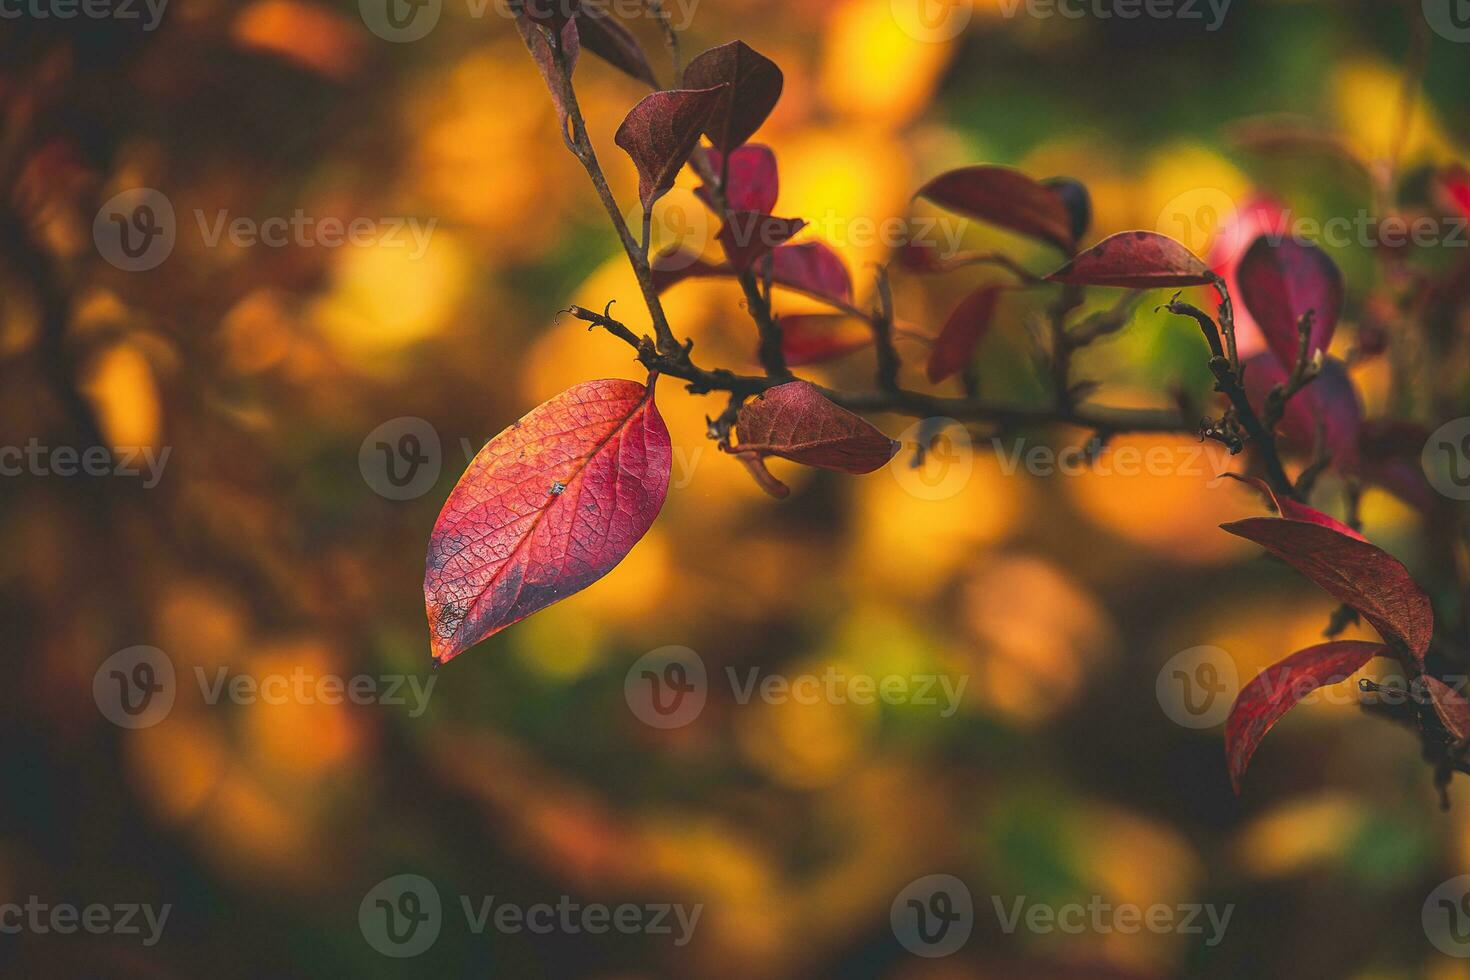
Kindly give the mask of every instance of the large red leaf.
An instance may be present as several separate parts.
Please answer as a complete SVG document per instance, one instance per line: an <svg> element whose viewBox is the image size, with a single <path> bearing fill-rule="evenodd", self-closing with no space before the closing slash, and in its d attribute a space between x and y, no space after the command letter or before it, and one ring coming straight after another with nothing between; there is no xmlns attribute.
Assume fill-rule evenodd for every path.
<svg viewBox="0 0 1470 980"><path fill-rule="evenodd" d="M1386 640L1403 644L1416 658L1422 660L1432 638L1434 626L1431 602L1399 561L1370 542L1354 538L1319 523L1281 518L1252 518L1221 525L1224 530L1259 544L1339 600L1360 612Z"/></svg>
<svg viewBox="0 0 1470 980"><path fill-rule="evenodd" d="M754 262L791 238L807 223L801 219L784 219L756 212L742 211L731 211L725 213L725 220L718 238L730 264L737 270L743 271L749 268Z"/></svg>
<svg viewBox="0 0 1470 980"><path fill-rule="evenodd" d="M786 363L791 367L825 362L871 345L874 340L870 325L845 314L792 314L779 317L782 334L782 348Z"/></svg>
<svg viewBox="0 0 1470 980"><path fill-rule="evenodd" d="M853 297L850 274L841 258L827 244L817 241L780 245L771 252L772 280L775 284L842 305L851 305ZM652 263L652 277L656 288L661 292L688 278L734 276L735 271L729 264L711 264L685 252L674 251L656 257Z"/></svg>
<svg viewBox="0 0 1470 980"><path fill-rule="evenodd" d="M569 112L564 96L560 73L556 66L552 49L542 32L528 16L521 15L516 18L517 27L534 60L548 88L562 128L566 131ZM567 18L561 30L560 39L566 62L568 77L574 72L580 49L579 38L576 18Z"/></svg>
<svg viewBox="0 0 1470 980"><path fill-rule="evenodd" d="M547 606L580 591L609 572L648 530L664 502L671 469L671 439L654 403L651 386L618 379L580 383L549 400L497 435L476 455L447 500L430 537L424 588L434 661L443 664L477 642Z"/></svg>
<svg viewBox="0 0 1470 980"><path fill-rule="evenodd" d="M1333 466L1340 471L1355 472L1359 468L1361 408L1356 390L1341 361L1330 357L1325 359L1318 377L1289 400L1279 425L1285 447L1303 454L1314 454L1320 442L1331 457ZM1244 388L1255 406L1263 408L1269 391L1288 380L1286 370L1272 353L1264 351L1244 361Z"/></svg>
<svg viewBox="0 0 1470 980"><path fill-rule="evenodd" d="M1079 254L1046 278L1055 282L1083 285L1117 286L1141 289L1209 284L1213 277L1211 270L1181 243L1152 231L1129 231L1115 234Z"/></svg>
<svg viewBox="0 0 1470 980"><path fill-rule="evenodd" d="M1277 241L1263 234L1249 247L1238 268L1237 276L1242 302L1260 328L1269 348L1288 370L1296 363L1299 345L1297 322L1309 310L1314 313L1310 335L1308 356L1328 348L1339 316L1343 295L1342 277L1334 262L1318 246L1288 238Z"/></svg>
<svg viewBox="0 0 1470 980"><path fill-rule="evenodd" d="M942 328L931 349L926 369L930 383L937 383L964 369L971 361L975 348L988 330L1002 287L990 284L971 292L957 305Z"/></svg>
<svg viewBox="0 0 1470 980"><path fill-rule="evenodd" d="M1318 687L1339 682L1350 676L1376 656L1392 656L1392 650L1380 644L1360 641L1335 641L1314 646L1295 652L1262 672L1242 688L1233 705L1226 724L1225 745L1230 778L1234 790L1239 794L1241 779L1256 749L1267 732L1289 709Z"/></svg>
<svg viewBox="0 0 1470 980"><path fill-rule="evenodd" d="M802 464L853 474L869 473L887 463L900 446L865 420L833 403L806 381L793 381L772 388L742 405L737 417L738 453L760 457L777 456Z"/></svg>
<svg viewBox="0 0 1470 980"><path fill-rule="evenodd" d="M992 165L978 165L946 172L928 182L915 195L929 200L943 208L1049 243L1070 254L1075 246L1073 216L1061 194L1013 169Z"/></svg>
<svg viewBox="0 0 1470 980"><path fill-rule="evenodd" d="M729 84L721 93L719 107L711 118L705 130L712 144L722 152L728 152L742 145L760 126L770 114L779 99L783 85L783 74L776 64L738 40L701 52L687 65L684 75L685 84L702 89Z"/></svg>
<svg viewBox="0 0 1470 980"><path fill-rule="evenodd" d="M646 212L657 199L672 189L676 177L697 144L700 134L719 102L723 91L718 88L660 91L649 94L633 108L616 131L614 140L632 159L639 173L639 196Z"/></svg>
<svg viewBox="0 0 1470 980"><path fill-rule="evenodd" d="M778 196L779 183L776 159L770 148L760 144L745 144L729 154L725 202L728 209L734 211L752 211L769 214L774 210ZM706 155L713 173L720 174L724 156L717 150L708 150ZM716 210L714 199L708 188L702 186L694 192L711 210Z"/></svg>

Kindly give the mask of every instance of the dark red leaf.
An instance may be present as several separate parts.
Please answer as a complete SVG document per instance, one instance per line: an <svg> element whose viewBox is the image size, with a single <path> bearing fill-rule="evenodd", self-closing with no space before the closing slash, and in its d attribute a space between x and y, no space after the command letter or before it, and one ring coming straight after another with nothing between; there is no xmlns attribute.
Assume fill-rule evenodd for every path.
<svg viewBox="0 0 1470 980"><path fill-rule="evenodd" d="M971 292L953 310L932 346L927 364L927 375L930 383L937 383L959 372L969 365L975 349L988 330L1002 288L996 285L988 285Z"/></svg>
<svg viewBox="0 0 1470 980"><path fill-rule="evenodd" d="M748 269L754 262L794 236L807 223L801 219L783 219L766 214L747 212L727 212L718 238L731 265L738 270Z"/></svg>
<svg viewBox="0 0 1470 980"><path fill-rule="evenodd" d="M1307 356L1328 349L1340 313L1343 291L1341 274L1330 257L1316 245L1288 238L1277 242L1264 234L1251 245L1238 267L1237 276L1242 302L1262 332L1269 348L1289 371L1296 363L1299 344L1297 325L1299 318L1309 310L1314 313Z"/></svg>
<svg viewBox="0 0 1470 980"><path fill-rule="evenodd" d="M1227 471L1226 476L1248 484L1267 497L1284 518L1318 524L1362 541L1367 540L1360 532L1325 513L1287 497L1277 495L1274 489L1264 480Z"/></svg>
<svg viewBox="0 0 1470 980"><path fill-rule="evenodd" d="M740 41L734 41L705 51L696 57L686 67L684 75L685 84L703 89L729 84L722 93L719 106L705 130L712 144L722 152L729 152L745 143L768 117L779 99L783 85L783 74L776 64Z"/></svg>
<svg viewBox="0 0 1470 980"><path fill-rule="evenodd" d="M547 85L563 131L567 128L569 110L565 102L560 74L556 66L552 50L543 33L530 18L523 15L516 17L517 27ZM574 71L580 48L576 18L567 18L561 29L560 42L566 59L568 76Z"/></svg>
<svg viewBox="0 0 1470 980"><path fill-rule="evenodd" d="M616 378L579 384L549 400L497 435L475 456L446 501L430 538L424 587L433 657L441 665L476 643L535 612L583 589L609 572L648 530L664 502L671 470L671 439L652 398L652 387Z"/></svg>
<svg viewBox="0 0 1470 980"><path fill-rule="evenodd" d="M1263 234L1285 238L1290 215L1278 199L1266 194L1253 194L1232 211L1221 226L1211 245L1207 261L1212 270L1223 278L1232 298L1241 296L1237 274L1240 263L1249 247ZM1243 358L1263 350L1265 343L1259 327L1245 307L1237 303L1233 309L1238 352ZM1201 214L1194 219L1200 222L1207 221L1209 214Z"/></svg>
<svg viewBox="0 0 1470 980"><path fill-rule="evenodd" d="M1263 671L1243 687L1232 706L1226 725L1225 746L1231 783L1236 793L1240 792L1241 779L1253 755L1266 733L1292 707L1313 690L1346 679L1376 656L1392 656L1392 650L1380 644L1360 641L1333 641L1297 651Z"/></svg>
<svg viewBox="0 0 1470 980"><path fill-rule="evenodd" d="M1360 463L1359 444L1361 409L1356 390L1341 361L1329 357L1324 361L1319 376L1289 400L1280 424L1283 446L1303 454L1314 455L1319 444L1331 455L1333 467L1343 472L1356 472ZM1263 407L1269 391L1287 381L1287 372L1271 352L1262 352L1244 361L1245 389L1254 405Z"/></svg>
<svg viewBox="0 0 1470 980"><path fill-rule="evenodd" d="M1400 643L1421 661L1433 636L1434 626L1431 602L1399 561L1375 545L1317 523L1281 518L1252 518L1221 525L1225 531L1258 543L1340 601L1359 611L1387 641Z"/></svg>
<svg viewBox="0 0 1470 980"><path fill-rule="evenodd" d="M949 171L929 181L915 196L927 199L943 208L1052 244L1070 254L1075 246L1073 218L1061 195L1016 170L995 165L980 165Z"/></svg>
<svg viewBox="0 0 1470 980"><path fill-rule="evenodd" d="M725 198L728 209L735 211L753 211L768 214L774 210L778 195L779 183L776 159L769 147L759 144L747 144L730 153ZM720 173L723 157L718 150L707 150L706 155L710 166L716 174ZM712 210L718 210L713 197L708 188L702 186L696 190L696 195Z"/></svg>
<svg viewBox="0 0 1470 980"><path fill-rule="evenodd" d="M791 367L826 362L873 344L873 335L868 325L844 314L797 314L780 316L779 321L782 332L782 348L786 363Z"/></svg>
<svg viewBox="0 0 1470 980"><path fill-rule="evenodd" d="M779 246L772 251L772 279L775 284L840 305L852 305L851 279L846 267L836 252L822 242L811 241ZM674 251L656 257L652 264L652 279L660 292L688 278L733 276L736 272L727 264L713 264L684 252Z"/></svg>
<svg viewBox="0 0 1470 980"><path fill-rule="evenodd" d="M763 456L777 456L806 465L853 474L868 473L886 464L900 446L865 420L833 403L806 381L793 381L772 388L744 403L737 416L738 451Z"/></svg>
<svg viewBox="0 0 1470 980"><path fill-rule="evenodd" d="M1366 482L1382 487L1406 503L1424 513L1434 512L1442 501L1426 478L1421 459L1422 450L1430 435L1428 428L1411 421L1394 419L1377 419L1362 422L1359 435L1361 474Z"/></svg>
<svg viewBox="0 0 1470 980"><path fill-rule="evenodd" d="M631 110L616 132L614 140L632 159L639 173L639 196L646 212L657 199L670 190L680 169L685 165L722 94L719 88L656 91L644 98Z"/></svg>
<svg viewBox="0 0 1470 980"><path fill-rule="evenodd" d="M1081 285L1115 286L1142 289L1210 284L1213 275L1204 263L1179 242L1151 231L1129 231L1113 235L1081 253L1046 278L1051 281Z"/></svg>
<svg viewBox="0 0 1470 980"><path fill-rule="evenodd" d="M1423 679L1435 711L1448 730L1458 739L1470 738L1470 703L1461 692L1429 674L1424 674Z"/></svg>
<svg viewBox="0 0 1470 980"><path fill-rule="evenodd" d="M579 0L526 0L523 16L558 31L570 20L575 18L583 47L626 74L657 89L658 83L646 56L630 31L610 15L595 5L584 4Z"/></svg>
<svg viewBox="0 0 1470 980"><path fill-rule="evenodd" d="M1069 216L1071 236L1073 243L1080 241L1090 226L1092 218L1092 208L1089 193L1085 185L1076 179L1064 177L1054 177L1041 181L1042 185L1056 195L1062 202Z"/></svg>

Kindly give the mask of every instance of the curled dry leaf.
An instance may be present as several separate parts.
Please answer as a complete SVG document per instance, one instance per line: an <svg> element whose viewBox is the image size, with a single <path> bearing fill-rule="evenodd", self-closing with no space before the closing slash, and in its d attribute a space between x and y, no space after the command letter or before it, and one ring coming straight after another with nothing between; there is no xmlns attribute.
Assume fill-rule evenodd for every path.
<svg viewBox="0 0 1470 980"><path fill-rule="evenodd" d="M1266 733L1287 711L1313 690L1346 679L1376 656L1392 656L1392 651L1384 645L1361 641L1333 641L1297 651L1262 672L1242 688L1233 705L1226 724L1225 747L1232 786L1238 795L1242 777L1253 755Z"/></svg>
<svg viewBox="0 0 1470 980"><path fill-rule="evenodd" d="M1340 601L1361 613L1387 641L1400 644L1421 662L1433 636L1434 624L1431 602L1398 560L1369 542L1315 522L1282 518L1252 518L1221 525L1225 531L1259 544Z"/></svg>
<svg viewBox="0 0 1470 980"><path fill-rule="evenodd" d="M736 425L739 441L734 450L750 464L758 464L765 456L776 456L806 465L852 474L872 472L887 463L900 446L865 420L833 403L806 381L792 381L772 388L745 403L738 413ZM762 485L772 489L763 479Z"/></svg>
<svg viewBox="0 0 1470 980"><path fill-rule="evenodd" d="M760 144L745 144L729 154L725 203L730 211L751 211L769 214L774 210L778 198L779 182L776 159L770 148ZM707 150L706 155L710 168L717 174L721 173L724 157L718 150ZM709 189L703 185L694 192L712 210L717 210L714 198Z"/></svg>
<svg viewBox="0 0 1470 980"><path fill-rule="evenodd" d="M497 435L474 458L447 499L430 538L424 587L434 661L441 665L483 639L545 607L578 592L609 572L648 530L663 505L671 469L671 442L654 402L652 385L616 379L578 384L546 402Z"/></svg>
<svg viewBox="0 0 1470 980"><path fill-rule="evenodd" d="M1012 168L990 165L978 165L946 172L928 182L914 196L924 198L945 209L1001 227L1053 245L1069 254L1075 249L1074 218L1061 194Z"/></svg>
<svg viewBox="0 0 1470 980"><path fill-rule="evenodd" d="M873 341L872 331L866 323L845 314L795 314L780 316L779 321L782 332L782 347L785 360L790 367L826 362L871 345Z"/></svg>
<svg viewBox="0 0 1470 980"><path fill-rule="evenodd" d="M645 211L649 211L656 200L672 189L676 177L697 145L700 134L721 98L721 88L664 90L652 93L635 105L615 133L615 143L631 156L639 175L639 196Z"/></svg>
<svg viewBox="0 0 1470 980"><path fill-rule="evenodd" d="M853 296L851 278L846 266L836 252L821 241L780 245L770 253L773 283L837 305L851 305ZM652 263L652 277L656 288L661 292L688 278L734 276L735 270L729 265L708 263L686 252L672 251L655 258Z"/></svg>
<svg viewBox="0 0 1470 980"><path fill-rule="evenodd" d="M724 85L718 107L707 124L705 131L716 150L727 153L743 145L768 117L779 99L783 85L783 74L776 64L740 41L734 41L703 52L690 61L684 72L684 83L697 88L710 88Z"/></svg>
<svg viewBox="0 0 1470 980"><path fill-rule="evenodd" d="M523 14L516 17L517 27L548 88L563 131L566 132L569 114L559 70L556 65L551 47L543 33L530 18ZM566 61L568 78L574 72L580 49L579 34L576 18L567 18L561 28L560 41Z"/></svg>
<svg viewBox="0 0 1470 980"><path fill-rule="evenodd" d="M731 266L740 271L748 269L752 264L795 235L807 223L801 219L784 219L756 212L729 211L726 215L718 239Z"/></svg>
<svg viewBox="0 0 1470 980"><path fill-rule="evenodd" d="M559 31L570 19L577 22L582 46L625 74L656 89L658 84L650 63L632 33L618 21L596 5L585 4L578 0L526 0L521 16Z"/></svg>
<svg viewBox="0 0 1470 980"><path fill-rule="evenodd" d="M931 383L937 383L959 372L969 365L975 349L989 328L997 301L1003 289L997 285L988 285L971 292L954 309L934 342L926 367L927 377Z"/></svg>
<svg viewBox="0 0 1470 980"><path fill-rule="evenodd" d="M1203 285L1213 281L1213 272L1183 245L1171 238L1151 231L1129 231L1115 234L1079 254L1046 278L1050 281L1080 285L1113 286L1141 289Z"/></svg>
<svg viewBox="0 0 1470 980"><path fill-rule="evenodd" d="M1259 327L1270 350L1289 371L1297 362L1299 348L1298 320L1310 310L1313 315L1307 357L1329 347L1340 313L1343 296L1343 283L1340 271L1330 257L1316 245L1288 239L1277 241L1263 234L1249 248L1240 262L1236 274L1242 301Z"/></svg>
<svg viewBox="0 0 1470 980"><path fill-rule="evenodd" d="M1461 692L1429 674L1423 674L1423 681L1437 715L1456 739L1470 738L1470 703Z"/></svg>

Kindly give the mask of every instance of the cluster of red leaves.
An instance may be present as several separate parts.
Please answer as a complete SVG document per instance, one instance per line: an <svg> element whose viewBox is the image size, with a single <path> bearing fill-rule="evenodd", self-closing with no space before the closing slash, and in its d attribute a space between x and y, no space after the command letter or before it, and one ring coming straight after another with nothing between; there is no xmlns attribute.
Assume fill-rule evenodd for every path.
<svg viewBox="0 0 1470 980"><path fill-rule="evenodd" d="M1065 263L1044 278L1019 271L1020 284L984 284L961 299L932 343L926 375L937 384L970 366L1004 291L1044 283L1148 289L1228 284L1237 290L1265 348L1244 363L1241 382L1256 405L1277 398L1281 435L1288 446L1324 453L1338 469L1369 479L1391 473L1412 438L1389 420L1365 424L1344 366L1326 356L1344 299L1341 275L1321 249L1276 235L1282 212L1272 201L1253 202L1225 232L1212 268L1176 241L1151 231L1123 232L1081 249L1092 213L1086 187L1068 178L1037 180L1005 167L982 165L950 171L929 181L915 195L953 212L1026 236L1061 251ZM655 374L646 385L615 379L577 385L537 408L489 442L470 465L444 506L430 541L425 590L435 661L440 664L508 625L589 585L612 569L651 526L663 504L671 469L670 439L654 403ZM823 300L842 312L781 318L788 363L810 363L839 356L872 342L872 332L841 329L858 321L850 272L832 248L818 241L789 242L805 222L774 216L780 186L774 153L749 141L778 102L784 80L777 65L738 41L705 51L689 63L683 88L651 93L631 110L614 137L636 166L645 215L694 156L705 181L697 195L721 220L722 263L673 252L650 261L653 287L660 292L690 277L739 276L756 269L764 281ZM1265 732L1309 691L1350 676L1375 656L1398 657L1418 677L1435 628L1429 599L1399 562L1348 525L1256 482L1272 498L1279 516L1226 523L1224 530L1257 543L1365 618L1385 642L1332 641L1295 652L1247 683L1233 707L1225 732L1229 774L1235 788ZM792 380L741 404L734 423L736 442L721 442L776 497L789 492L764 466L769 456L843 473L869 473L890 461L898 444L806 382ZM591 10L542 16L528 8L521 27L565 126L569 109L554 52L537 24L555 32L568 74L583 46L635 77L653 82L646 60L623 28ZM1470 733L1470 701L1424 674L1431 701L1448 731ZM901 256L914 272L944 273L967 263L910 245ZM1455 202L1470 201L1470 181L1460 177L1446 180L1444 194ZM1291 393L1279 386L1308 376L1311 383Z"/></svg>

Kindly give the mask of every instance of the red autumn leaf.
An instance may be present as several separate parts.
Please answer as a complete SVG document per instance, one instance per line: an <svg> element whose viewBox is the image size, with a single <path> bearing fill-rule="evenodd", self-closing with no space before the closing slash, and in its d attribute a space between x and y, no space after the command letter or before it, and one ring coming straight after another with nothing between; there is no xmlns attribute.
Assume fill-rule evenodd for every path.
<svg viewBox="0 0 1470 980"><path fill-rule="evenodd" d="M1458 739L1470 738L1470 703L1461 692L1429 674L1424 674L1423 679L1436 713L1449 731Z"/></svg>
<svg viewBox="0 0 1470 980"><path fill-rule="evenodd" d="M1319 444L1330 454L1335 469L1351 473L1359 469L1360 451L1361 408L1356 390L1341 361L1330 357L1325 359L1318 377L1289 400L1280 423L1283 446L1303 454L1314 454ZM1267 395L1273 388L1287 382L1287 371L1270 352L1262 352L1244 361L1244 388L1254 405L1264 406Z"/></svg>
<svg viewBox="0 0 1470 980"><path fill-rule="evenodd" d="M632 381L616 379L580 383L542 404L496 436L473 459L445 503L430 539L424 588L434 660L441 665L483 639L545 607L578 592L609 572L647 531L663 505L671 470L671 439L653 401L653 389Z"/></svg>
<svg viewBox="0 0 1470 980"><path fill-rule="evenodd" d="M782 348L786 363L790 366L799 366L829 361L873 344L873 336L869 325L850 316L842 314L796 314L780 316L779 322L782 332Z"/></svg>
<svg viewBox="0 0 1470 980"><path fill-rule="evenodd" d="M1370 542L1354 538L1318 523L1282 518L1252 518L1221 525L1225 531L1259 544L1340 601L1360 612L1386 640L1401 643L1421 661L1432 639L1434 624L1431 602L1399 561Z"/></svg>
<svg viewBox="0 0 1470 980"><path fill-rule="evenodd" d="M1284 239L1290 215L1278 199L1266 194L1253 194L1232 211L1223 223L1213 240L1206 260L1211 269L1223 278L1231 297L1241 296L1237 274L1240 263L1249 247L1264 233ZM1243 358L1259 352L1265 344L1259 327L1243 305L1236 304L1233 312L1238 354ZM1211 212L1194 216L1195 221L1202 222L1211 218Z"/></svg>
<svg viewBox="0 0 1470 980"><path fill-rule="evenodd" d="M1251 486L1270 499L1283 518L1317 524L1362 541L1367 540L1361 533L1351 527L1323 512L1287 497L1279 496L1267 482L1258 478L1227 472L1225 476L1238 480Z"/></svg>
<svg viewBox="0 0 1470 980"><path fill-rule="evenodd" d="M558 31L570 20L575 19L582 46L629 76L656 89L658 84L650 64L633 34L616 19L594 5L584 4L576 0L530 0L524 4L524 16Z"/></svg>
<svg viewBox="0 0 1470 980"><path fill-rule="evenodd" d="M1070 254L1075 246L1073 217L1061 195L1013 169L991 165L978 165L950 171L930 180L915 195L929 200L942 208L973 218L1049 243Z"/></svg>
<svg viewBox="0 0 1470 980"><path fill-rule="evenodd" d="M933 344L927 364L927 375L930 383L937 383L959 372L969 365L976 347L988 330L1002 287L990 284L971 292L954 309Z"/></svg>
<svg viewBox="0 0 1470 980"><path fill-rule="evenodd" d="M639 173L639 195L645 211L650 210L655 201L670 190L680 169L685 165L721 96L721 88L660 91L649 94L633 108L616 131L614 140L632 159Z"/></svg>
<svg viewBox="0 0 1470 980"><path fill-rule="evenodd" d="M779 99L783 85L783 74L776 64L740 41L733 41L701 53L687 65L684 75L685 84L700 88L710 88L728 84L721 94L719 106L710 119L705 131L713 145L722 152L729 152L745 143L768 117Z"/></svg>
<svg viewBox="0 0 1470 980"><path fill-rule="evenodd" d="M801 219L784 219L761 213L732 211L725 214L725 221L718 238L731 266L742 271L796 234L807 223Z"/></svg>
<svg viewBox="0 0 1470 980"><path fill-rule="evenodd" d="M542 32L528 16L516 16L517 27L547 85L563 131L567 129L569 110L564 99L562 84L551 47ZM580 48L576 18L567 18L561 30L560 41L566 60L568 78L574 72Z"/></svg>
<svg viewBox="0 0 1470 980"><path fill-rule="evenodd" d="M1263 671L1242 688L1233 705L1226 725L1225 746L1231 783L1236 793L1240 792L1241 779L1253 755L1266 733L1292 707L1313 690L1346 679L1376 656L1392 656L1392 651L1384 645L1361 641L1333 641L1297 651Z"/></svg>
<svg viewBox="0 0 1470 980"><path fill-rule="evenodd" d="M1359 434L1359 446L1362 476L1365 482L1384 488L1404 502L1424 513L1433 512L1443 501L1428 482L1421 460L1422 449L1431 434L1426 427L1411 421L1395 419L1375 419L1362 422Z"/></svg>
<svg viewBox="0 0 1470 980"><path fill-rule="evenodd" d="M776 456L806 465L852 474L868 473L887 463L900 446L865 420L833 403L806 381L793 381L772 388L745 403L738 413L736 426L739 439L736 452L759 457Z"/></svg>
<svg viewBox="0 0 1470 980"><path fill-rule="evenodd" d="M776 159L769 147L759 144L745 144L729 155L725 202L728 209L734 211L752 211L769 214L774 210L778 195L779 183ZM705 155L714 174L720 174L724 157L718 150L707 150ZM702 186L694 192L712 210L718 210L709 188Z"/></svg>
<svg viewBox="0 0 1470 980"><path fill-rule="evenodd" d="M1340 313L1343 295L1342 277L1334 262L1316 245L1289 239L1275 241L1264 235L1250 246L1236 271L1242 302L1262 332L1269 348L1288 371L1296 364L1299 345L1297 322L1308 310L1314 312L1307 357L1328 348Z"/></svg>
<svg viewBox="0 0 1470 980"><path fill-rule="evenodd" d="M1080 285L1115 286L1142 289L1210 284L1213 275L1204 263L1179 242L1151 231L1130 231L1114 234L1076 256L1046 278L1050 281Z"/></svg>
<svg viewBox="0 0 1470 980"><path fill-rule="evenodd" d="M1460 165L1454 165L1447 168L1438 175L1438 190L1446 205L1452 209L1461 217L1470 218L1470 172Z"/></svg>
<svg viewBox="0 0 1470 980"><path fill-rule="evenodd" d="M821 241L780 245L771 252L773 283L839 305L852 305L852 284L847 268L835 251ZM656 288L661 292L688 278L733 276L736 272L727 264L711 264L686 252L672 251L656 257L652 263L652 277Z"/></svg>

